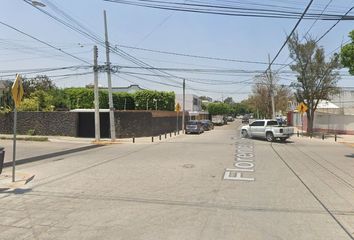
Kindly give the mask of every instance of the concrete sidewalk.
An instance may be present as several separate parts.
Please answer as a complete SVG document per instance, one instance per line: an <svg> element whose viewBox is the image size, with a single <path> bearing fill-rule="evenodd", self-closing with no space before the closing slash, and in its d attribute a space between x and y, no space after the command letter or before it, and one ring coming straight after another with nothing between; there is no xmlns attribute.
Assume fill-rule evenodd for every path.
<svg viewBox="0 0 354 240"><path fill-rule="evenodd" d="M314 134L312 138L311 137L306 135L307 134L305 131L301 131L301 129L294 128L294 136L293 134L292 138L300 138L307 139L315 141L320 141L337 143L346 144L352 146L354 146L354 135L350 135L340 134L336 135L331 133L318 133ZM296 134L299 133L299 136Z"/></svg>
<svg viewBox="0 0 354 240"><path fill-rule="evenodd" d="M149 137L116 139L116 140L113 144L110 139L102 139L98 142L94 142L94 139L90 138L81 138L62 136L38 136L18 135L19 139L36 138L43 139L47 137L48 141L30 141L18 140L16 150L16 164L22 164L46 159L83 151L106 145L117 144L150 144L165 141L171 138L177 137L182 135L181 131L180 134L164 134L160 136ZM4 167L8 167L11 165L13 157L13 141L12 139L13 135L0 134L0 146L5 148L5 152Z"/></svg>

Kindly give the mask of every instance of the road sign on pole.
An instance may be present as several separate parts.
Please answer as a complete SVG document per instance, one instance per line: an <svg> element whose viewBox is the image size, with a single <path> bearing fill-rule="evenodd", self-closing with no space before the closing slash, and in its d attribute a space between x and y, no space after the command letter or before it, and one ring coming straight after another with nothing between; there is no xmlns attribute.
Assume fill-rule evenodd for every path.
<svg viewBox="0 0 354 240"><path fill-rule="evenodd" d="M175 111L178 112L181 110L181 107L179 103L177 103L175 107Z"/></svg>
<svg viewBox="0 0 354 240"><path fill-rule="evenodd" d="M297 107L297 110L303 114L304 113L308 110L308 108L305 103L301 102Z"/></svg>
<svg viewBox="0 0 354 240"><path fill-rule="evenodd" d="M21 103L24 92L22 83L22 79L20 75L18 73L12 86L11 93L12 91L12 96L15 104L14 108L13 131L13 136L14 134L13 141L13 158L12 167L13 165L12 174L12 182L15 182L15 170L16 150L16 141L17 121L17 107L19 107Z"/></svg>
<svg viewBox="0 0 354 240"><path fill-rule="evenodd" d="M11 93L12 91L12 96L16 107L19 107L20 103L21 103L24 92L22 83L22 79L20 75L18 74L17 73L16 78L12 86Z"/></svg>

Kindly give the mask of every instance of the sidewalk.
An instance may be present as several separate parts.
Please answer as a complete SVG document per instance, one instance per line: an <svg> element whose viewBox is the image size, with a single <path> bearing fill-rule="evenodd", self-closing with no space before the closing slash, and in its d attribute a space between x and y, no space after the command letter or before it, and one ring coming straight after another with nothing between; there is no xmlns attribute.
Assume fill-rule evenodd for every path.
<svg viewBox="0 0 354 240"><path fill-rule="evenodd" d="M354 135L344 135L346 134L341 135L337 135L330 133L318 133L314 134L312 138L311 137L306 135L302 136L302 132L301 129L294 128L294 136L293 134L292 138L297 138L297 132L299 132L299 138L305 138L313 140L329 142L345 144L349 145L354 147ZM308 134L305 132L304 130L304 134ZM324 139L321 138L324 137Z"/></svg>
<svg viewBox="0 0 354 240"><path fill-rule="evenodd" d="M111 139L102 139L98 142L94 142L94 138L81 138L62 136L37 136L17 135L18 139L32 139L30 140L18 140L16 143L16 164L22 164L60 156L80 152L107 145L116 144L152 144L168 140L182 135L181 131L180 134L175 136L174 133L165 135L151 137L129 138L118 139L114 142L111 142ZM4 167L8 167L11 165L13 158L13 135L0 134L0 147L5 147L5 152ZM37 137L39 141L35 141Z"/></svg>

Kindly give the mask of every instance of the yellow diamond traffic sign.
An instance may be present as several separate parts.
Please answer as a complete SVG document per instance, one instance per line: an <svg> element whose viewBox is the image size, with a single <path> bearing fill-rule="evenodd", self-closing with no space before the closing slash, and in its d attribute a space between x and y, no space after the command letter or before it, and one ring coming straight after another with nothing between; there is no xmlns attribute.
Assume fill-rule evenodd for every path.
<svg viewBox="0 0 354 240"><path fill-rule="evenodd" d="M181 107L179 103L177 103L175 107L175 111L178 112L181 110Z"/></svg>
<svg viewBox="0 0 354 240"><path fill-rule="evenodd" d="M24 92L22 83L22 79L20 75L18 73L16 77L16 78L12 86L11 93L12 91L12 96L16 107L19 107L20 103L21 103Z"/></svg>
<svg viewBox="0 0 354 240"><path fill-rule="evenodd" d="M297 110L302 113L306 112L308 109L308 108L305 103L302 102L297 106Z"/></svg>

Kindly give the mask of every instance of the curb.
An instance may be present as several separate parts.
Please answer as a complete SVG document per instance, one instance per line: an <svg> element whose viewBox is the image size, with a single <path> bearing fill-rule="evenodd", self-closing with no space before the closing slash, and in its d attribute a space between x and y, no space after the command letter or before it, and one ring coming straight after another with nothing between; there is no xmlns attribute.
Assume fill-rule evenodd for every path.
<svg viewBox="0 0 354 240"><path fill-rule="evenodd" d="M15 161L16 165L20 165L24 164L38 161L46 159L64 155L75 153L92 149L104 146L105 145L91 145L82 147L62 151L46 154L33 157L26 158L18 160ZM3 164L3 168L10 167L12 166L12 161L8 162L6 162Z"/></svg>

